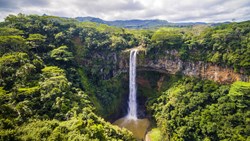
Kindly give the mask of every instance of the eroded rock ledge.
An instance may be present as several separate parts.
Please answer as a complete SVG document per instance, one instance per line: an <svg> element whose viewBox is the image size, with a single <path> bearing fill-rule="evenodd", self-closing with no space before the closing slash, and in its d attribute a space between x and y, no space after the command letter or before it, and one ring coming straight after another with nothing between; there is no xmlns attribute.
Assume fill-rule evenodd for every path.
<svg viewBox="0 0 250 141"><path fill-rule="evenodd" d="M173 57L173 59L169 59L172 58L168 56L157 59L149 59L145 54L145 57L137 59L137 69L139 70L152 71L156 71L164 73L173 74L180 74L188 76L199 77L199 78L212 80L223 84L231 83L235 81L249 81L249 76L239 73L234 72L234 70L230 68L219 66L215 64L202 62L203 61L193 62L187 62L183 61L176 57ZM123 57L119 59L119 70L125 71L128 69L129 65L129 59L126 59L126 57ZM175 56L176 52L175 51L174 53L169 53Z"/></svg>

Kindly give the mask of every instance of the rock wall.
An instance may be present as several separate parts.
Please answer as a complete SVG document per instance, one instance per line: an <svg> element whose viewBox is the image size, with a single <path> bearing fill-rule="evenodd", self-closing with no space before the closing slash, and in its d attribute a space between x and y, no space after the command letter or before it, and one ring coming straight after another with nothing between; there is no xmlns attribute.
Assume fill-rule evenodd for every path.
<svg viewBox="0 0 250 141"><path fill-rule="evenodd" d="M249 76L242 74L234 72L234 70L230 68L220 66L215 64L202 62L203 61L193 62L187 62L180 60L177 55L179 53L175 51L169 51L171 52L166 52L166 56L161 58L153 59L148 58L146 54L144 57L138 57L137 62L137 69L139 70L143 70L148 71L146 70L155 71L171 74L180 74L188 76L197 77L204 79L207 79L215 81L224 84L231 83L235 81L249 81ZM129 60L126 55L124 56L119 58L118 65L119 70L124 72L128 70L129 64ZM170 54L173 57L169 57Z"/></svg>

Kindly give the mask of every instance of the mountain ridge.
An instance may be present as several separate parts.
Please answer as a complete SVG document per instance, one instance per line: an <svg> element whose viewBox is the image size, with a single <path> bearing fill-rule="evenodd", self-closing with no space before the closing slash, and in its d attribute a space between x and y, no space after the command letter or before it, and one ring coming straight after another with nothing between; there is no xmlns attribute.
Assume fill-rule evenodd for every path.
<svg viewBox="0 0 250 141"><path fill-rule="evenodd" d="M143 28L151 28L165 26L176 26L180 27L185 26L202 25L209 25L209 23L201 22L192 22L174 23L170 22L166 20L154 19L147 19L143 20L139 19L123 20L116 20L112 21L104 20L100 18L92 17L89 16L85 17L76 17L75 19L81 22L93 22L102 24L106 24L110 26L114 26L126 28L136 28L134 29Z"/></svg>

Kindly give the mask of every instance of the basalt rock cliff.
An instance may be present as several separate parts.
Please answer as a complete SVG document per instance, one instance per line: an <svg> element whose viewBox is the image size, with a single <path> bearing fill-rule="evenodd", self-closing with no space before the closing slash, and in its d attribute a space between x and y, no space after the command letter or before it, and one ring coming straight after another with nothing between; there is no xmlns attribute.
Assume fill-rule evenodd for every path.
<svg viewBox="0 0 250 141"><path fill-rule="evenodd" d="M141 51L138 55L137 62L137 70L146 71L155 71L163 73L172 74L178 74L188 76L197 77L214 81L222 84L226 84L231 83L237 81L249 81L249 76L244 74L244 72L235 72L232 68L208 62L198 61L197 62L191 61L185 61L181 60L178 56L178 52L175 50L170 50L172 51L167 51L165 52L165 56L157 58L152 58L142 52ZM129 67L129 60L128 55L120 55L120 57L115 57L118 64L118 73L121 72L127 72Z"/></svg>

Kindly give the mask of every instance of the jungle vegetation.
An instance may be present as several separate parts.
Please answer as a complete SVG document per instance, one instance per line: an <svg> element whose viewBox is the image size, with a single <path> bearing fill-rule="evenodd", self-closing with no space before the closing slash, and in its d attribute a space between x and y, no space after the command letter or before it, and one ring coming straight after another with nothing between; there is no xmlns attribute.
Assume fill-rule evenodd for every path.
<svg viewBox="0 0 250 141"><path fill-rule="evenodd" d="M168 50L176 50L180 59L186 61L202 61L212 63L224 67L233 68L235 72L250 75L250 22L233 23L216 26L192 26L183 28L165 27L154 29L140 30L120 28L91 22L80 22L74 19L56 17L18 14L6 17L4 22L0 22L0 140L111 140L135 140L130 132L112 125L107 121L122 108L121 103L127 91L126 74L119 73L118 59L123 55L123 51L143 44L147 52L146 56L153 59L163 57ZM250 83L238 81L231 84L220 84L207 80L202 80L198 78L180 77L171 76L164 89L157 91L157 96L147 95L147 108L161 133L162 138L169 140L250 140Z"/></svg>

